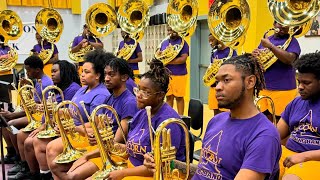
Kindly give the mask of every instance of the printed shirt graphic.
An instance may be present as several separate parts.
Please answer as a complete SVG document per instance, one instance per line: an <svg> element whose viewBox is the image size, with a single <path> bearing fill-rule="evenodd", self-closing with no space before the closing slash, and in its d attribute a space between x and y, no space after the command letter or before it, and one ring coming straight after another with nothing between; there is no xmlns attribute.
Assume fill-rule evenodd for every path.
<svg viewBox="0 0 320 180"><path fill-rule="evenodd" d="M134 117L134 116L138 110L135 96L128 90L126 89L122 94L117 97L114 97L113 95L109 98L107 100L105 103L105 104L112 106L116 111L120 122L123 119L130 118ZM107 112L103 112L109 117L109 122L112 126L112 129L114 133L116 132L118 128L118 124L113 114L108 110L104 110Z"/></svg>
<svg viewBox="0 0 320 180"><path fill-rule="evenodd" d="M201 161L198 165L196 172L192 179L194 180L213 179L219 180L228 179L234 179L240 169L249 169L258 172L267 174L269 179L273 178L279 168L278 162L281 155L280 137L274 125L261 113L258 114L248 119L234 119L230 117L230 112L226 112L218 115L211 119L209 123L203 140Z"/></svg>
<svg viewBox="0 0 320 180"><path fill-rule="evenodd" d="M286 147L291 150L298 153L313 150L320 150L320 123L318 119L320 114L319 115L320 109L320 100L315 101L317 102L312 102L308 100L302 100L301 97L297 97L288 105L282 115L282 117L288 125L290 130L290 136L287 142Z"/></svg>
<svg viewBox="0 0 320 180"><path fill-rule="evenodd" d="M138 57L138 53L142 52L141 48L139 43L138 42L135 50L132 55L129 59L128 61L129 65L132 69L133 70L139 70L138 63L131 63L130 60L132 59L136 59ZM119 45L119 50L123 48L125 43L124 42L125 41L121 41ZM132 39L129 40L131 41L126 42L127 45L132 45L136 42Z"/></svg>
<svg viewBox="0 0 320 180"><path fill-rule="evenodd" d="M213 63L214 59L220 59L227 58L229 54L231 49L228 47L222 50L217 50L213 53L211 55L211 63ZM232 57L237 56L237 54L236 50L233 50L233 52Z"/></svg>
<svg viewBox="0 0 320 180"><path fill-rule="evenodd" d="M143 164L144 157L143 156L146 152L151 152L151 147L149 129L147 118L146 110L145 109L138 111L136 115L134 116L129 130L127 144L126 143L127 151L130 155L129 158L130 162L135 166L139 166ZM171 130L171 138L172 146L175 146L177 150L176 156L179 161L185 161L185 139L184 135L183 130L179 125L171 124L166 127ZM151 119L154 130L164 121L170 118L180 118L176 111L169 106L166 102Z"/></svg>

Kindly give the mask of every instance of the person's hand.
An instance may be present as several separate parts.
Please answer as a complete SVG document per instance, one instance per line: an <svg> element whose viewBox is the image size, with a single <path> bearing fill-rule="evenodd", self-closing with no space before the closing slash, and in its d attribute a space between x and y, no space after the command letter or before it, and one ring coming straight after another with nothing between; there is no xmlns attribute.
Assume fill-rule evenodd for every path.
<svg viewBox="0 0 320 180"><path fill-rule="evenodd" d="M299 153L295 154L291 156L286 157L286 158L283 163L284 167L290 168L292 166L299 163L305 162L307 160L304 154L302 153Z"/></svg>
<svg viewBox="0 0 320 180"><path fill-rule="evenodd" d="M83 45L83 44L87 43L88 40L86 39L81 39L83 40L79 43L82 47Z"/></svg>
<svg viewBox="0 0 320 180"><path fill-rule="evenodd" d="M29 84L29 81L28 80L24 78L20 78L19 80L22 88L23 85Z"/></svg>
<svg viewBox="0 0 320 180"><path fill-rule="evenodd" d="M148 170L154 173L155 173L156 170L155 169L156 164L155 164L153 156L149 153L145 153L147 154L144 154L144 160L143 164L146 168L147 167Z"/></svg>
<svg viewBox="0 0 320 180"><path fill-rule="evenodd" d="M108 180L121 180L125 177L123 172L121 171L123 170L115 170L117 171L113 171L108 174L106 178Z"/></svg>
<svg viewBox="0 0 320 180"><path fill-rule="evenodd" d="M36 135L42 130L38 128L36 129L30 133L28 137L31 137L32 138L36 136Z"/></svg>
<svg viewBox="0 0 320 180"><path fill-rule="evenodd" d="M252 56L256 58L260 55L260 52L261 54L260 49L255 49L254 51L253 49Z"/></svg>
<svg viewBox="0 0 320 180"><path fill-rule="evenodd" d="M8 111L3 111L5 110L1 109L0 114L1 115L5 118L9 120L13 119L12 118L12 112Z"/></svg>
<svg viewBox="0 0 320 180"><path fill-rule="evenodd" d="M88 161L88 159L86 155L83 156L74 162L72 166L67 173L67 174L74 171L74 170L82 165Z"/></svg>
<svg viewBox="0 0 320 180"><path fill-rule="evenodd" d="M269 49L273 47L274 46L268 38L267 34L265 34L264 38L261 39L261 45L266 48L270 48Z"/></svg>
<svg viewBox="0 0 320 180"><path fill-rule="evenodd" d="M96 139L93 133L92 132L88 132L89 145L90 144L92 146L96 145L97 143Z"/></svg>

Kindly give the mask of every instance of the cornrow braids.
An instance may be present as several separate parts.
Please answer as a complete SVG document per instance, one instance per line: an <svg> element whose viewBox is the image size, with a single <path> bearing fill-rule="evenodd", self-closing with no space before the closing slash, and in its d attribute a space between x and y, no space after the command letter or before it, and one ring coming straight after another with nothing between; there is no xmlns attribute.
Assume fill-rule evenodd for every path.
<svg viewBox="0 0 320 180"><path fill-rule="evenodd" d="M259 61L255 58L249 53L247 53L242 55L234 57L233 57L225 61L222 65L229 64L233 64L236 68L238 70L242 71L242 76L244 80L245 76L251 75L255 75L256 77L256 83L254 89L255 89L254 94L257 98L258 97L260 90L264 89L265 87L264 71L262 66Z"/></svg>
<svg viewBox="0 0 320 180"><path fill-rule="evenodd" d="M158 89L164 92L167 93L168 89L169 81L171 77L170 76L170 71L164 66L162 62L156 59L153 59L150 63L150 70L142 75L141 77L148 78L156 85Z"/></svg>

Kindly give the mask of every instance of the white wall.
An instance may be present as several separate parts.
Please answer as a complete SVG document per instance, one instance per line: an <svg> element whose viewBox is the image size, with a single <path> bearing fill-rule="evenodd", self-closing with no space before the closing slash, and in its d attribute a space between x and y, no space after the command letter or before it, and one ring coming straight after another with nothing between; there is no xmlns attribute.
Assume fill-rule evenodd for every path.
<svg viewBox="0 0 320 180"><path fill-rule="evenodd" d="M320 36L318 37L302 37L298 38L298 41L301 47L301 55L308 53L315 52L317 49L319 52L320 48Z"/></svg>

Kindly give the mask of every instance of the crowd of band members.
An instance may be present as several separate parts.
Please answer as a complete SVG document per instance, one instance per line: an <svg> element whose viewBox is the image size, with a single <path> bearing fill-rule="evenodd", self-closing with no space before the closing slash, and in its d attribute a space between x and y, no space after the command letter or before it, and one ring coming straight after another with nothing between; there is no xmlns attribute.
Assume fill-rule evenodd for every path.
<svg viewBox="0 0 320 180"><path fill-rule="evenodd" d="M211 55L211 63L216 59L226 58L232 50L232 57L224 62L216 75L216 83L209 88L209 108L214 111L215 116L210 120L202 143L201 158L198 165L193 167L192 179L320 179L319 167L320 163L320 125L317 121L319 109L320 93L320 53L316 52L300 56L301 50L298 42L294 37L286 50L279 48L289 37L288 28L274 22L274 27L281 29L271 36L262 38L259 46L250 54L239 55L210 34L208 39L211 47L217 49ZM177 57L166 66L156 59L150 63L150 70L143 74L138 82L133 74L139 74L138 63L143 60L139 43L130 60L126 61L102 50L103 44L99 39L93 38L85 24L82 34L73 40L72 53L89 44L97 50L87 53L84 62L78 65L81 70L80 79L75 66L66 60L58 60L58 52L56 45L52 57L45 66L37 55L41 49L41 37L36 33L38 44L33 47L34 54L23 61L29 78L42 80L42 88L54 84L62 89L66 100L70 100L80 106L80 101L84 101L86 110L90 114L95 107L101 104L107 104L116 109L127 140L126 145L114 117L110 113L116 144L129 153L128 169L112 171L106 179L152 179L155 165L153 157L149 154L151 147L146 106L151 106L152 126L155 130L160 123L169 118L179 118L183 113L187 74L186 61L189 54L189 47L186 42ZM71 140L72 146L84 148L89 152L73 163L58 164L53 161L63 150L62 138L40 139L35 136L44 126L30 133L20 132L14 136L4 129L3 136L6 141L8 153L5 160L8 162L16 160L16 164L8 171L9 179L21 179L26 177L47 179L51 177L58 179L85 179L101 169L103 165L93 132L83 108L80 112L87 128L88 142L80 144ZM177 159L174 163L184 165L185 155L184 133L181 128L170 124L172 143L177 149ZM2 110L1 115L7 119L8 123L20 129L26 126L28 122L24 112L14 113ZM261 103L260 112L254 103L254 98L259 95L265 95L271 97L275 103L276 115L279 120L276 128L270 121L271 105L266 101ZM263 47L271 50L278 59L271 67L264 71L257 58ZM180 44L183 39L169 27L170 39L161 44L162 51L170 44ZM119 49L123 47L125 43L130 44L134 43L127 33L121 31L124 40L120 42ZM86 133L75 116L76 130L84 140ZM5 57L7 47L0 43L0 58ZM176 99L178 113L172 108L174 99ZM52 46L49 42L43 41L44 48ZM41 94L40 84L35 84L37 92ZM112 157L117 161L121 157ZM296 83L296 69L298 74ZM70 106L71 112L74 107Z"/></svg>

